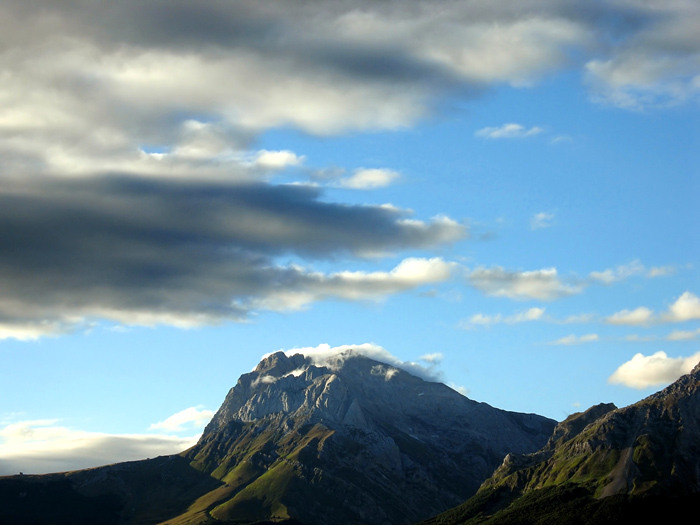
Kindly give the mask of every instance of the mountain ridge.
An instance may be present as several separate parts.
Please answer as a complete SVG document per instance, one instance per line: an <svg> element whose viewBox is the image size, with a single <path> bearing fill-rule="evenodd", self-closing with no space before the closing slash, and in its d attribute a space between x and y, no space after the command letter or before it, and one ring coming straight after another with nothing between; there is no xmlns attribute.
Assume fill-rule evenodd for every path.
<svg viewBox="0 0 700 525"><path fill-rule="evenodd" d="M647 518L658 513L655 507L671 505L687 510L700 502L700 363L692 371L667 387L634 404L619 409L610 404L597 405L585 412L573 415L557 425L551 438L541 450L527 455L508 454L499 468L482 485L477 494L458 507L426 522L426 524L503 523L553 522L565 524L592 523L614 523L621 513Z"/></svg>

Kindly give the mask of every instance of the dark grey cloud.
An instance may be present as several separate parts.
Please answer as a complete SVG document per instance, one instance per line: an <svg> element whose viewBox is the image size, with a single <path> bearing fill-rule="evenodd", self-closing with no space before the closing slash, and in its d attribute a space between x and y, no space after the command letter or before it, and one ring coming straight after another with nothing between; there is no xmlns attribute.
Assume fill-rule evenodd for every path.
<svg viewBox="0 0 700 525"><path fill-rule="evenodd" d="M106 318L125 323L149 324L159 322L186 325L245 318L252 308L294 308L327 297L354 298L346 289L357 286L360 298L407 289L435 279L435 272L423 278L383 275L392 285L372 289L360 278L349 284L343 275L326 275L274 262L281 256L295 256L311 261L321 258L347 258L388 251L430 247L464 237L464 228L445 218L429 222L407 221L404 212L392 207L346 205L321 201L319 190L303 186L254 183L204 182L111 175L106 177L65 180L42 178L0 189L0 288L0 325L10 328L49 322L47 332L74 324L76 319ZM291 294L298 299L276 300Z"/></svg>

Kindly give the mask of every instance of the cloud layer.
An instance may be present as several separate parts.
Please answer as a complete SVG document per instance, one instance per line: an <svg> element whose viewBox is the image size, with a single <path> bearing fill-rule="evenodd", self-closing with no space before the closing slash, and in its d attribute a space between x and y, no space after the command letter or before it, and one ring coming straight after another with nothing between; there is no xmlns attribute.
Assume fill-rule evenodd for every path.
<svg viewBox="0 0 700 525"><path fill-rule="evenodd" d="M168 434L110 434L78 430L59 425L57 420L37 420L8 423L0 430L0 475L9 475L21 472L35 474L66 471L178 453L192 446L197 442L199 435L184 437L173 435L179 432L199 432L214 414L210 411L191 407L173 415L161 422L151 425L150 429L164 431Z"/></svg>
<svg viewBox="0 0 700 525"><path fill-rule="evenodd" d="M496 85L526 86L561 68L579 67L598 99L628 107L683 102L698 95L700 44L695 33L700 10L693 1L631 3L611 0L582 5L563 0L534 0L516 4L486 1L324 2L255 0L195 3L183 0L100 2L94 0L38 1L6 0L0 6L0 187L0 337L26 339L58 333L98 318L122 323L188 326L247 318L254 309L295 309L325 298L367 299L444 279L446 263L424 258L419 278L407 275L405 266L364 275L350 270L325 274L280 261L283 257L312 264L319 259L376 256L395 251L431 248L466 237L465 228L444 216L423 222L392 206L359 206L327 201L310 186L274 184L275 175L285 170L299 170L306 160L302 152L257 150L254 143L265 131L285 127L320 135L407 127L436 112L449 97L473 98ZM468 282L487 295L524 299L552 300L581 292L582 283L564 282L553 269L515 273L498 267L471 271ZM387 186L400 176L390 168L339 167L352 175L334 181L336 186L365 189ZM485 137L512 137L536 134L540 128L509 124L481 131ZM602 283L619 277L616 273L597 276Z"/></svg>
<svg viewBox="0 0 700 525"><path fill-rule="evenodd" d="M448 218L438 217L427 223L409 218L398 208L378 206L350 206L320 201L318 190L309 187L250 183L205 182L120 176L58 181L48 178L0 189L0 242L4 255L0 263L0 337L29 338L48 333L56 333L96 317L122 323L147 325L161 323L185 326L245 319L252 309L293 309L323 298L374 298L447 278L450 265L439 260L407 260L391 272L367 274L349 272L326 275L296 266L276 264L276 257L294 255L312 260L335 256L358 257L410 248L425 248L457 240L465 235L464 228Z"/></svg>

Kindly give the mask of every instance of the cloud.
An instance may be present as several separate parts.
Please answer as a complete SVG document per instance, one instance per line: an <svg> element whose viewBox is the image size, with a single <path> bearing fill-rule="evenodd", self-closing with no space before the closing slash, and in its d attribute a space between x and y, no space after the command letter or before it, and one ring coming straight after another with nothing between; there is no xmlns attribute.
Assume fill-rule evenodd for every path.
<svg viewBox="0 0 700 525"><path fill-rule="evenodd" d="M185 430L185 428L193 429L198 428L202 428L210 421L215 413L209 410L202 410L197 407L189 407L169 417L163 421L150 425L149 430L164 430L170 432L179 432Z"/></svg>
<svg viewBox="0 0 700 525"><path fill-rule="evenodd" d="M35 420L10 423L0 430L0 475L8 475L20 472L37 474L75 470L126 461L138 460L161 455L176 454L194 445L200 436L180 437L165 435L128 434L117 435L83 431L57 425L57 420Z"/></svg>
<svg viewBox="0 0 700 525"><path fill-rule="evenodd" d="M417 359L424 361L432 365L439 363L443 360L444 356L442 353L437 352L435 353L430 353L422 355Z"/></svg>
<svg viewBox="0 0 700 525"><path fill-rule="evenodd" d="M427 367L415 362L401 360L382 347L373 343L366 343L358 345L343 345L332 347L327 344L321 344L315 347L309 347L297 348L284 351L287 356L301 354L311 359L316 366L326 366L331 368L341 366L344 360L350 358L354 355L361 355L405 371L427 381L438 382L443 382L443 374L435 368L438 361L434 361Z"/></svg>
<svg viewBox="0 0 700 525"><path fill-rule="evenodd" d="M254 166L274 170L281 170L287 167L300 165L304 162L305 158L304 156L300 156L291 151L287 150L272 151L266 150L260 150L255 155L251 164Z"/></svg>
<svg viewBox="0 0 700 525"><path fill-rule="evenodd" d="M427 248L465 237L466 228L443 216L427 222L406 217L407 213L395 207L339 204L320 200L320 191L309 187L248 182L190 181L117 176L59 181L41 178L5 185L0 191L0 245L5 255L0 261L0 337L35 338L43 335L63 333L91 319L106 319L126 325L167 324L186 327L232 320L245 320L252 309L286 309L284 296L294 297L289 309L331 296L346 299L375 297L445 280L453 265L438 259L407 259L390 272L363 273L350 271L324 274L277 262L277 258L291 254L310 261L331 257L362 257L410 248Z"/></svg>
<svg viewBox="0 0 700 525"><path fill-rule="evenodd" d="M673 266L664 266L662 267L653 267L648 270L647 276L651 278L668 276L676 273L677 269Z"/></svg>
<svg viewBox="0 0 700 525"><path fill-rule="evenodd" d="M620 265L615 268L591 272L589 278L593 281L608 285L625 280L631 277L637 276L641 276L649 278L653 278L662 277L674 274L677 270L675 266L669 266L646 268L638 259L626 264Z"/></svg>
<svg viewBox="0 0 700 525"><path fill-rule="evenodd" d="M623 310L612 315L606 318L606 322L611 324L626 325L645 325L659 323L677 323L700 319L700 299L693 293L686 291L674 302L670 305L668 311L660 314L656 314L650 309L646 307L639 307L633 310Z"/></svg>
<svg viewBox="0 0 700 525"><path fill-rule="evenodd" d="M359 169L354 172L352 176L345 178L339 180L337 184L341 187L353 189L370 189L384 187L389 185L400 176L398 172L388 169Z"/></svg>
<svg viewBox="0 0 700 525"><path fill-rule="evenodd" d="M599 272L591 272L590 277L592 280L600 282L607 285L624 280L630 277L638 275L643 275L646 271L645 267L637 260L623 265L620 265L614 269L609 269Z"/></svg>
<svg viewBox="0 0 700 525"><path fill-rule="evenodd" d="M613 47L612 56L592 59L586 65L588 80L598 99L605 103L631 109L678 104L697 97L700 93L697 64L700 59L700 43L697 38L697 29L700 18L700 10L696 2L688 1L668 2L655 1L626 5L627 16L636 18L633 30L624 41Z"/></svg>
<svg viewBox="0 0 700 525"><path fill-rule="evenodd" d="M697 8L692 2L598 3L580 8L558 1L535 1L525 6L480 1L447 3L430 0L366 3L359 9L349 2L268 1L210 2L199 6L183 0L122 1L112 5L86 0L36 0L28 10L21 0L5 0L0 7L0 70L8 72L1 85L0 131L3 161L10 166L52 171L101 169L124 170L127 164L156 164L156 157L138 155L144 148L198 157L245 148L253 139L271 128L290 127L321 135L409 126L433 112L445 96L456 93L473 98L495 84L530 85L545 74L562 68L585 67L596 96L621 105L639 106L662 96L679 103L697 94ZM536 133L538 129L508 124L485 130L485 136L518 136ZM193 136L192 121L200 121Z"/></svg>
<svg viewBox="0 0 700 525"><path fill-rule="evenodd" d="M700 328L692 331L683 331L679 330L671 332L667 335L666 340L671 341L685 341L694 340L700 337Z"/></svg>
<svg viewBox="0 0 700 525"><path fill-rule="evenodd" d="M546 320L544 308L533 307L525 311L514 314L510 316L504 316L500 314L492 315L487 315L479 313L474 315L470 318L460 323L460 327L469 329L477 325L486 326L503 323L512 324L535 321Z"/></svg>
<svg viewBox="0 0 700 525"><path fill-rule="evenodd" d="M653 319L653 312L649 309L645 307L639 307L634 310L623 310L612 315L605 319L608 324L624 325L645 325L650 323Z"/></svg>
<svg viewBox="0 0 700 525"><path fill-rule="evenodd" d="M459 266L455 263L446 262L439 258L428 259L410 258L404 260L389 272L355 272L347 271L330 274L324 274L317 272L306 272L302 269L296 268L286 271L285 287L277 287L253 299L245 308L279 311L300 309L313 302L328 299L359 300L378 300L388 295L412 289L422 285L446 281Z"/></svg>
<svg viewBox="0 0 700 525"><path fill-rule="evenodd" d="M509 123L498 127L489 127L483 128L475 132L475 136L492 139L513 138L522 138L536 135L542 132L542 128L535 126L528 129L522 125L514 123Z"/></svg>
<svg viewBox="0 0 700 525"><path fill-rule="evenodd" d="M673 382L683 375L689 373L700 360L700 352L688 357L669 358L664 351L659 351L650 356L645 356L640 353L635 354L630 361L623 363L608 379L608 383L619 384L633 388L641 389Z"/></svg>
<svg viewBox="0 0 700 525"><path fill-rule="evenodd" d="M578 336L572 334L559 339L552 342L549 344L556 345L574 345L595 342L599 341L599 336L596 334L589 334Z"/></svg>
<svg viewBox="0 0 700 525"><path fill-rule="evenodd" d="M700 298L690 292L686 291L669 307L669 311L661 317L662 319L674 322L682 322L690 320L696 320L700 319Z"/></svg>
<svg viewBox="0 0 700 525"><path fill-rule="evenodd" d="M479 267L469 273L468 280L471 285L487 295L521 300L536 299L549 301L580 293L584 287L576 283L567 284L561 281L555 268L550 268L525 272L510 271L500 267L487 268Z"/></svg>
<svg viewBox="0 0 700 525"><path fill-rule="evenodd" d="M532 230L547 228L551 226L555 216L553 213L541 212L533 216L530 222L530 226Z"/></svg>
<svg viewBox="0 0 700 525"><path fill-rule="evenodd" d="M251 310L297 308L323 298L352 298L349 283L382 282L386 294L422 283L389 272L324 274L279 262L291 258L309 263L439 246L466 237L466 229L445 216L422 222L393 207L327 202L316 188L259 182L268 173L303 165L305 156L290 150L258 150L253 145L267 131L284 128L322 135L396 129L412 125L445 107L441 102L456 95L472 99L499 85L528 86L549 72L587 64L596 94L611 89L642 101L642 91L681 101L692 95L700 84L689 72L699 53L694 30L698 12L690 3L639 5L602 2L583 8L564 2L535 1L525 5L482 1L445 3L426 0L365 3L360 10L352 2L254 1L193 3L183 0L97 2L89 0L37 1L6 0L0 4L0 129L0 252L0 338L30 339L65 332L102 318L126 325L163 323L183 327L250 318ZM582 285L562 283L554 269L512 273L499 268L474 270L470 283L487 295L549 300L581 292ZM357 188L380 187L396 180L396 171L386 168L357 171L340 183ZM482 130L487 137L516 137L538 134L541 128L513 123Z"/></svg>

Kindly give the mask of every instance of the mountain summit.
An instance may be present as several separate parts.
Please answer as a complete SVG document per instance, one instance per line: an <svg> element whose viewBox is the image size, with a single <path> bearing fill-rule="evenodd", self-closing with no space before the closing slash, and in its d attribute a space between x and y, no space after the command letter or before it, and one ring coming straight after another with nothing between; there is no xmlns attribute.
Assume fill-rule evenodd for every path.
<svg viewBox="0 0 700 525"><path fill-rule="evenodd" d="M243 374L205 430L198 444L185 454L195 467L226 483L230 490L205 511L218 520L246 519L250 520L294 518L304 523L346 523L391 524L412 523L446 509L469 497L510 452L529 453L544 445L556 422L540 416L507 412L471 400L441 383L427 381L389 364L349 351L320 360L311 356L276 353L265 357L251 373Z"/></svg>

